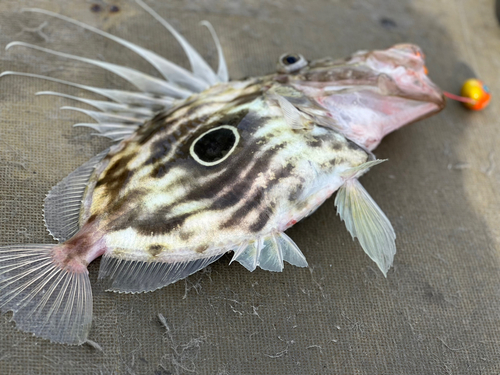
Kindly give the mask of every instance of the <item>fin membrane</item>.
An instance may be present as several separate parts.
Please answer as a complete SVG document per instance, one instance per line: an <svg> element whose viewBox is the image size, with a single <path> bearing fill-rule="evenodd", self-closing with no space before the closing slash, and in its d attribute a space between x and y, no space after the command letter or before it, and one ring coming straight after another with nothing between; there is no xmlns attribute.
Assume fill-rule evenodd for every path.
<svg viewBox="0 0 500 375"><path fill-rule="evenodd" d="M284 267L283 260L298 267L307 267L308 264L304 256L296 244L284 233L276 233L266 237L261 237L254 241L242 243L235 252L231 261L237 261L250 271L254 271L258 266L265 270L277 272L281 272Z"/></svg>
<svg viewBox="0 0 500 375"><path fill-rule="evenodd" d="M352 178L347 180L337 193L335 204L337 208L337 212L345 223L348 230L354 239L356 237L367 254L377 265L385 276L391 266L396 252L395 240L396 236L390 221L363 187L356 178Z"/></svg>
<svg viewBox="0 0 500 375"><path fill-rule="evenodd" d="M124 293L140 293L153 291L185 278L194 273L202 269L219 259L223 254L218 255L193 261L170 263L154 261L133 261L105 255L102 257L99 274L99 279L103 279L108 291Z"/></svg>
<svg viewBox="0 0 500 375"><path fill-rule="evenodd" d="M58 343L73 344L83 344L86 340L91 325L92 315L92 295L89 277L86 269L80 273L68 271L57 266L52 259L52 252L55 245L17 245L19 246L0 247L0 308L3 312L12 311L14 321L19 329Z"/></svg>
<svg viewBox="0 0 500 375"><path fill-rule="evenodd" d="M79 167L51 189L44 202L44 219L46 228L54 239L63 242L72 237L79 230L79 221L82 199L89 180L96 166L107 154L109 150L105 150L91 159L86 163Z"/></svg>

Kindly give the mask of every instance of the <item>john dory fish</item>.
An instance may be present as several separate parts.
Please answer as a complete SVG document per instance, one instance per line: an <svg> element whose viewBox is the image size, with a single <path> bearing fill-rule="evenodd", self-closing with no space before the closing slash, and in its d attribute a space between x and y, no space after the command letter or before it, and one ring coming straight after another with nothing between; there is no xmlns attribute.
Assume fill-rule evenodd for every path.
<svg viewBox="0 0 500 375"><path fill-rule="evenodd" d="M157 78L121 65L75 56L20 42L13 42L7 47L25 47L88 63L117 74L138 88L137 92L93 87L29 73L5 72L1 75L22 75L40 78L99 94L108 100L85 99L51 91L40 94L61 96L93 106L96 110L72 108L90 115L97 123L81 124L114 141L113 145L77 169L52 189L46 198L44 212L47 229L59 243L52 245L17 245L0 248L0 309L14 312L13 318L20 329L59 343L80 344L86 341L92 318L92 294L86 265L103 255L99 276L107 280L111 291L133 293L152 291L184 278L215 261L227 252L234 251L233 259L251 271L258 267L271 271L281 271L285 261L300 268L307 265L306 258L284 231L311 213L338 189L335 202L339 214L353 237L357 237L364 250L385 274L391 266L395 252L395 234L388 219L359 183L359 177L379 162L371 152L386 134L404 125L436 112L445 107L442 92L426 77L422 52L414 45L398 45L383 51L359 52L343 60L324 59L310 62L300 55L287 54L280 57L276 74L230 82L223 54L212 27L206 22L218 49L219 67L215 73L185 39L141 0L136 1L163 25L179 42L188 56L192 71L177 66L157 54L110 34L55 13L38 9L27 10L73 23L134 51L154 66L164 78Z"/></svg>

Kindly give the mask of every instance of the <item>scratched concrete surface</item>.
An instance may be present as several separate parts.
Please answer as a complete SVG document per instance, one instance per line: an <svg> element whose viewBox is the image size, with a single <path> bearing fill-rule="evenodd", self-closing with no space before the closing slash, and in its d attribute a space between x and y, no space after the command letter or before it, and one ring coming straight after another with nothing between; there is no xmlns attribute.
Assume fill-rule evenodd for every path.
<svg viewBox="0 0 500 375"><path fill-rule="evenodd" d="M232 78L266 74L274 69L276 58L285 51L297 51L312 59L330 55L341 57L360 49L384 48L399 42L415 42L424 49L431 77L444 89L457 93L463 80L476 75L488 83L495 97L490 107L482 113L472 113L451 102L442 113L389 135L375 152L378 157L390 159L362 178L362 183L391 219L396 231L398 251L393 268L385 279L349 235L335 213L333 199L326 202L316 213L287 232L304 252L311 266L306 270L287 266L283 273L249 272L237 264L229 266L229 256L183 281L153 293L134 295L107 294L97 282L98 260L89 266L94 296L94 324L89 338L100 345L102 351L88 345L73 347L52 344L16 330L8 314L0 317L0 374L399 374L498 374L500 370L500 222L498 194L500 190L500 107L497 99L500 92L500 28L495 17L494 0L282 0L268 1L244 0L147 1L215 63L216 59L208 33L197 24L206 18L215 26L225 50ZM70 127L74 122L87 121L85 116L58 109L68 100L33 96L39 90L60 89L58 85L27 78L3 78L0 83L0 244L51 243L41 219L42 203L46 192L69 172L107 146L106 141L89 136L90 131ZM22 48L5 52L3 46L16 39L111 62L129 61L128 65L152 72L151 67L119 46L72 25L38 15L19 12L22 7L31 6L52 10L98 27L159 52L184 65L186 61L172 37L132 1L4 0L0 1L0 69L40 73L102 87L126 87L121 79L88 66ZM169 326L161 325L157 314L163 314ZM100 5L101 11L90 11L94 4Z"/></svg>

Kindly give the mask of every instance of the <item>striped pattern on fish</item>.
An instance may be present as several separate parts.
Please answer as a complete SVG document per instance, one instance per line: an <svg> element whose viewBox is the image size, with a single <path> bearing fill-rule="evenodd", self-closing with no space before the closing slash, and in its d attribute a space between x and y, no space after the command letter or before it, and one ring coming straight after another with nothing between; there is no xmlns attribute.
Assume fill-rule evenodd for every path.
<svg viewBox="0 0 500 375"><path fill-rule="evenodd" d="M347 169L366 162L369 156L367 152L349 142L338 133L319 127L291 132L277 107L271 106L262 100L254 100L250 104L240 105L232 111L224 108L221 115L217 112L195 127L184 126L184 122L193 122L192 116L178 123L169 117L159 119L148 124L131 138L127 139L119 152L109 154L103 161L107 166L101 174L92 195L92 202L85 215L105 218L97 224L105 233L106 243L114 253L131 259L175 261L189 260L231 250L243 241L287 229L287 223L293 220L298 221L317 205L309 203L317 196L310 188L304 196L308 181L317 180L316 173L324 176L324 185L314 184L316 190L326 189L335 190L342 184L340 173ZM228 161L212 168L201 166L191 159L185 159L186 154L182 138L192 138L221 123L231 124L232 120L242 136L241 142ZM156 128L154 137L147 139L149 126ZM175 134L174 145L168 140ZM158 153L158 144L163 146Z"/></svg>
<svg viewBox="0 0 500 375"><path fill-rule="evenodd" d="M165 79L154 77L124 66L76 56L21 42L12 42L6 47L26 47L94 65L117 74L137 87L138 92L94 87L29 73L4 72L0 76L21 75L43 79L99 94L108 100L92 100L45 90L37 94L59 96L95 107L96 111L73 107L64 108L85 113L97 122L74 124L88 127L116 143L77 169L53 188L45 200L44 217L48 231L60 243L55 245L16 245L0 248L0 309L13 311L18 328L58 343L82 344L87 338L92 318L92 294L86 265L103 255L99 274L111 291L133 293L152 291L184 278L213 262L229 251L234 251L233 259L252 272L256 267L279 273L286 262L299 267L308 266L305 256L284 231L311 213L335 192L337 211L349 231L385 275L391 266L396 251L394 231L388 219L358 181L359 177L380 162L371 152L387 133L442 109L445 102L440 90L426 77L423 56L419 48L412 45L398 45L383 51L359 52L344 60L325 59L309 62L302 55L286 54L280 57L276 74L230 82L220 44L211 25L205 22L214 39L219 58L219 66L216 73L179 33L141 0L135 0L174 36L186 52L193 71L180 67L154 53L118 37L55 13L38 9L27 10L78 25L134 51L154 66Z"/></svg>

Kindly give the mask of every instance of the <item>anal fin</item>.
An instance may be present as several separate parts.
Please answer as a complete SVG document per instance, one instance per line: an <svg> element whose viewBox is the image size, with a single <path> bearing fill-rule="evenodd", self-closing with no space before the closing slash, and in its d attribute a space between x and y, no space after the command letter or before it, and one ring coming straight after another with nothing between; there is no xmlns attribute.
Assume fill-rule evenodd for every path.
<svg viewBox="0 0 500 375"><path fill-rule="evenodd" d="M298 267L307 267L307 262L304 256L296 244L284 233L272 233L271 235L259 238L254 241L242 243L235 252L231 261L237 261L250 271L254 271L258 266L265 270L277 272L281 272L284 266L283 261L287 262Z"/></svg>
<svg viewBox="0 0 500 375"><path fill-rule="evenodd" d="M107 290L122 293L140 293L153 291L185 278L194 273L206 267L220 258L224 253L213 256L199 259L193 261L177 262L170 263L157 261L140 261L128 260L108 255L104 255L101 261L99 273L99 279L103 279Z"/></svg>
<svg viewBox="0 0 500 375"><path fill-rule="evenodd" d="M51 190L45 199L44 204L44 220L47 229L54 239L63 242L72 237L79 230L79 219L82 199L89 180L96 166L107 154L109 150L105 150L94 157L71 173L55 186Z"/></svg>
<svg viewBox="0 0 500 375"><path fill-rule="evenodd" d="M347 180L337 193L335 204L337 207L337 212L345 223L348 230L353 238L358 238L362 247L367 254L377 265L385 276L391 266L396 252L395 239L396 238L394 230L389 220L376 203L366 191L356 178L352 178Z"/></svg>

